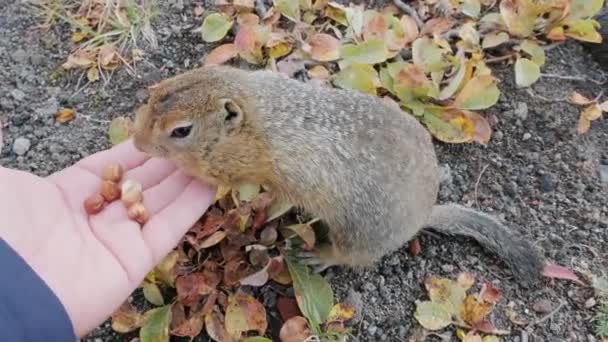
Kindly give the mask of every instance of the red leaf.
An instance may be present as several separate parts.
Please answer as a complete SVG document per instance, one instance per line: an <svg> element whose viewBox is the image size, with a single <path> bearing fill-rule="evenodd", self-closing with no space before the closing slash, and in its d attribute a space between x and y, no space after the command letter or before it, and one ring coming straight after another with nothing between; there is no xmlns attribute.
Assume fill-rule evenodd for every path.
<svg viewBox="0 0 608 342"><path fill-rule="evenodd" d="M238 51L236 47L233 43L229 43L217 47L208 54L204 60L204 65L216 65L223 64L231 59L236 57L238 55Z"/></svg>
<svg viewBox="0 0 608 342"><path fill-rule="evenodd" d="M483 300L490 303L494 304L500 299L501 295L501 294L498 289L497 289L489 282L485 282L482 287L480 291L479 297Z"/></svg>
<svg viewBox="0 0 608 342"><path fill-rule="evenodd" d="M418 255L421 251L421 247L420 243L418 239L414 239L409 242L408 249L409 253L413 256L414 256Z"/></svg>
<svg viewBox="0 0 608 342"><path fill-rule="evenodd" d="M546 277L560 279L571 280L581 285L584 284L580 280L576 274L569 269L565 267L556 264L548 263L543 270L542 274Z"/></svg>
<svg viewBox="0 0 608 342"><path fill-rule="evenodd" d="M234 42L236 49L240 52L246 53L251 52L255 49L256 37L255 31L249 26L242 26L237 33Z"/></svg>
<svg viewBox="0 0 608 342"><path fill-rule="evenodd" d="M296 299L287 297L279 296L277 300L276 306L283 321L286 321L295 316L301 315Z"/></svg>
<svg viewBox="0 0 608 342"><path fill-rule="evenodd" d="M197 302L204 295L210 294L214 289L214 288L208 285L205 278L202 274L198 273L191 274L179 277L176 280L176 284L177 300L183 304L187 306L191 306Z"/></svg>

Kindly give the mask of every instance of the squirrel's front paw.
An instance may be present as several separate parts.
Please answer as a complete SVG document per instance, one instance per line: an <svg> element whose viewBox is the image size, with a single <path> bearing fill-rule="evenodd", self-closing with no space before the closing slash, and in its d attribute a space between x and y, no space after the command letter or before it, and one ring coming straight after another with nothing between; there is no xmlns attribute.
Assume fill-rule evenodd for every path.
<svg viewBox="0 0 608 342"><path fill-rule="evenodd" d="M334 250L332 246L328 244L324 244L315 247L312 251L301 252L297 254L299 261L303 264L308 265L312 267L315 273L319 273L332 266L340 264L336 257Z"/></svg>

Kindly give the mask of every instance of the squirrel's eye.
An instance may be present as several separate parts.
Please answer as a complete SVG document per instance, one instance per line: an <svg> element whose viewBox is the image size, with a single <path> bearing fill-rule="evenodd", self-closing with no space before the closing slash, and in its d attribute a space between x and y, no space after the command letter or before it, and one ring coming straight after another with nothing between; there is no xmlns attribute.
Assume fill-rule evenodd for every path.
<svg viewBox="0 0 608 342"><path fill-rule="evenodd" d="M192 128L192 125L190 125L186 126L176 127L171 133L171 138L183 138L187 137L190 133Z"/></svg>

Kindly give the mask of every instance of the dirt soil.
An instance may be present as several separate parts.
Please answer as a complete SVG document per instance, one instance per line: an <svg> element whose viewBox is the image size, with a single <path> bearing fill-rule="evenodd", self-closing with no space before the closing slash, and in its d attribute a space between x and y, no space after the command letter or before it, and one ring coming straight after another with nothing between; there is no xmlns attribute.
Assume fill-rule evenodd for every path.
<svg viewBox="0 0 608 342"><path fill-rule="evenodd" d="M439 200L466 204L496 215L540 247L548 259L580 271L600 274L608 269L608 121L605 117L593 122L589 133L580 137L575 131L579 109L563 100L574 89L592 98L607 88L597 83L607 77L577 43L571 42L550 51L543 73L577 77L586 81L575 81L545 76L529 90L515 89L511 66L496 66L502 92L500 103L483 113L497 119L494 134L488 146L435 144L445 173ZM0 165L46 176L110 145L106 133L109 120L120 115L132 115L133 109L146 99L146 85L196 66L210 48L193 31L201 22L194 18L191 1L160 1L159 17L154 23L160 46L155 52L143 46L147 53L146 61L138 64L135 78L122 69L115 73L108 84L100 82L88 86L78 74L62 72L59 68L71 48L67 27L57 27L49 32L38 30L30 12L18 1L0 1L0 118L5 139ZM500 339L506 341L595 341L590 320L596 308L586 308L585 303L592 295L591 290L568 281L549 281L542 290L528 291L513 280L507 267L472 241L422 234L422 253L413 258L405 248L387 257L375 268L364 271L332 269L325 273L339 299L357 304L358 315L353 333L357 341L406 341L416 332L417 324L413 316L415 301L426 299L422 281L427 274L454 278L460 271L472 272L479 280L491 281L504 295L491 317L497 327L512 330L512 334ZM112 332L107 322L87 336L86 341L128 341L133 336L120 336ZM64 105L78 111L76 119L66 124L55 124L53 114ZM510 302L515 311L533 323L528 328L512 324L503 312ZM208 341L204 334L194 341Z"/></svg>

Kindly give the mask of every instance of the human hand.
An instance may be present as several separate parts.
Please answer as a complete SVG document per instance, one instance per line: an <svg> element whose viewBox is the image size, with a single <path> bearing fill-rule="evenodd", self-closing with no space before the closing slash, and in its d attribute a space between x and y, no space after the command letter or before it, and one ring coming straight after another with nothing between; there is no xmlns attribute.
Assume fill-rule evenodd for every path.
<svg viewBox="0 0 608 342"><path fill-rule="evenodd" d="M215 190L188 176L167 161L151 158L136 150L131 139L106 151L100 152L84 159L72 166L45 178L38 177L29 173L0 167L0 216L4 222L0 227L0 235L30 266L47 284L63 304L71 320L77 337L83 336L110 316L138 286L148 272L169 252L209 206ZM102 169L110 163L120 163L125 172L122 180L133 179L143 185L143 203L151 216L143 227L127 218L127 212L120 200L105 206L104 211L89 217L84 210L83 203L86 197L99 190Z"/></svg>

